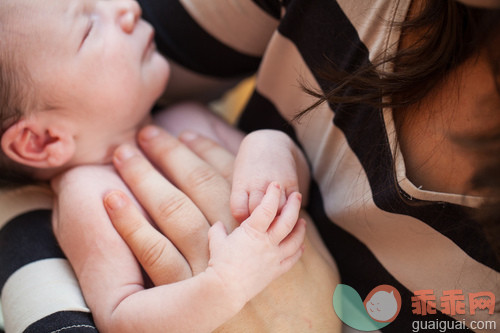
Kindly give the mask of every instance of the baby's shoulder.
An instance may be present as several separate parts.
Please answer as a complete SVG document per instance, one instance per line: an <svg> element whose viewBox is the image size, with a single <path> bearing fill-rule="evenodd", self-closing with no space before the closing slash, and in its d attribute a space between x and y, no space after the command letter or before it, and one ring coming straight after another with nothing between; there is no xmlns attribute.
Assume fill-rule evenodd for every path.
<svg viewBox="0 0 500 333"><path fill-rule="evenodd" d="M120 189L126 186L125 185L112 165L86 165L74 167L59 175L52 180L52 187L56 193L60 194L69 191L77 191L81 193L90 193L95 194L96 192L101 193L117 188Z"/></svg>

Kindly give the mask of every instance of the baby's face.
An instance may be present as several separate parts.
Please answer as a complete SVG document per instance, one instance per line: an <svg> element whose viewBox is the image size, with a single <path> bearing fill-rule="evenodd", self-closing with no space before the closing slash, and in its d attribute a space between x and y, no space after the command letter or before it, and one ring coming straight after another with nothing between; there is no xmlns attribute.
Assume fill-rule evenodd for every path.
<svg viewBox="0 0 500 333"><path fill-rule="evenodd" d="M43 1L23 0L1 0L10 2L19 8L19 17L13 30L20 31L18 41L27 67L33 79L37 95L47 106L48 112L58 112L79 127L79 138L84 141L88 139L87 145L98 144L105 146L122 139L121 134L135 131L138 125L143 123L149 112L150 107L164 90L169 73L168 62L156 51L153 39L153 30L150 24L140 19L141 11L136 1L128 0L47 0Z"/></svg>

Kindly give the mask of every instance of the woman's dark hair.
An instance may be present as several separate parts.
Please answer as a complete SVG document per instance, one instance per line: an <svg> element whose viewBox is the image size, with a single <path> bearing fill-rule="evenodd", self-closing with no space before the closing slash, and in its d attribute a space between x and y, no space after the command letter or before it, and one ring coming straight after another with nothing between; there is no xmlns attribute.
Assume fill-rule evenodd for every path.
<svg viewBox="0 0 500 333"><path fill-rule="evenodd" d="M496 81L497 89L500 95L500 10L496 10L468 7L454 0L442 1L425 1L420 12L413 17L408 17L405 22L389 23L400 29L403 36L420 36L410 46L400 49L391 57L370 63L352 72L343 71L330 61L330 67L320 71L321 78L336 83L329 91L316 91L303 84L303 90L318 99L315 103L297 115L296 120L326 101L333 107L365 104L379 108L390 107L396 112L400 109L417 104L423 100L444 78L452 70L472 57L477 55L479 50L485 50ZM487 194L489 201L484 204L477 215L483 226L498 259L500 259L500 187L500 127L496 133L489 133L485 136L469 138L456 138L484 158L480 159L485 162L478 166L477 171L470 181L471 190L478 190ZM395 71L381 72L383 63L390 63Z"/></svg>

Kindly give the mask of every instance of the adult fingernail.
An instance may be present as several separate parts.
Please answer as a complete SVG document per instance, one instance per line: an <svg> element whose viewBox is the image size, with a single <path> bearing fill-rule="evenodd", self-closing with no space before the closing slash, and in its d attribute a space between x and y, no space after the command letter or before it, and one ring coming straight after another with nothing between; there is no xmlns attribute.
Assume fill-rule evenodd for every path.
<svg viewBox="0 0 500 333"><path fill-rule="evenodd" d="M106 196L104 200L106 204L110 209L115 210L121 208L125 205L125 201L120 192L112 192Z"/></svg>
<svg viewBox="0 0 500 333"><path fill-rule="evenodd" d="M179 139L184 142L190 142L198 138L198 134L194 132L190 131L185 131L180 134Z"/></svg>
<svg viewBox="0 0 500 333"><path fill-rule="evenodd" d="M158 136L160 132L160 131L157 127L153 126L148 126L141 130L139 138L143 141L148 141Z"/></svg>
<svg viewBox="0 0 500 333"><path fill-rule="evenodd" d="M122 145L116 150L114 156L115 160L119 162L123 162L127 160L136 154L136 152L131 146L127 145Z"/></svg>

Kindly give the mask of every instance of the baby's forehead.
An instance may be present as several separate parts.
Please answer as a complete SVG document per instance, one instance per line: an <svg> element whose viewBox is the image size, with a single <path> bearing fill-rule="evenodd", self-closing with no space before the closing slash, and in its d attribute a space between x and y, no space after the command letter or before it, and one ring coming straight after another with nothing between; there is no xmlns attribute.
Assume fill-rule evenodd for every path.
<svg viewBox="0 0 500 333"><path fill-rule="evenodd" d="M22 57L26 59L32 57L43 57L55 50L65 43L66 36L70 25L69 16L64 14L68 9L69 3L73 3L76 1L68 0L45 0L41 1L27 0L0 0L0 33L1 39L0 43L10 48L15 52L17 57Z"/></svg>
<svg viewBox="0 0 500 333"><path fill-rule="evenodd" d="M55 27L68 16L66 14L73 5L81 0L45 0L41 1L33 0L0 0L0 28L3 33L10 33L13 35L19 34L20 35L31 33L35 33L46 30L46 28Z"/></svg>
<svg viewBox="0 0 500 333"><path fill-rule="evenodd" d="M46 64L46 60L51 58L46 55L57 48L57 36L50 36L61 29L55 23L55 17L59 16L67 5L63 5L65 0L45 0L41 1L33 0L0 0L0 57L5 69L9 71L11 76L17 82L20 78L24 86L28 85L32 96L35 91L39 91L38 86L32 79L37 75L38 69ZM73 0L67 0L68 3Z"/></svg>
<svg viewBox="0 0 500 333"><path fill-rule="evenodd" d="M2 25L8 27L13 27L28 23L39 14L49 13L55 9L52 5L53 0L44 1L22 0L2 0L0 3L0 17L2 20Z"/></svg>

